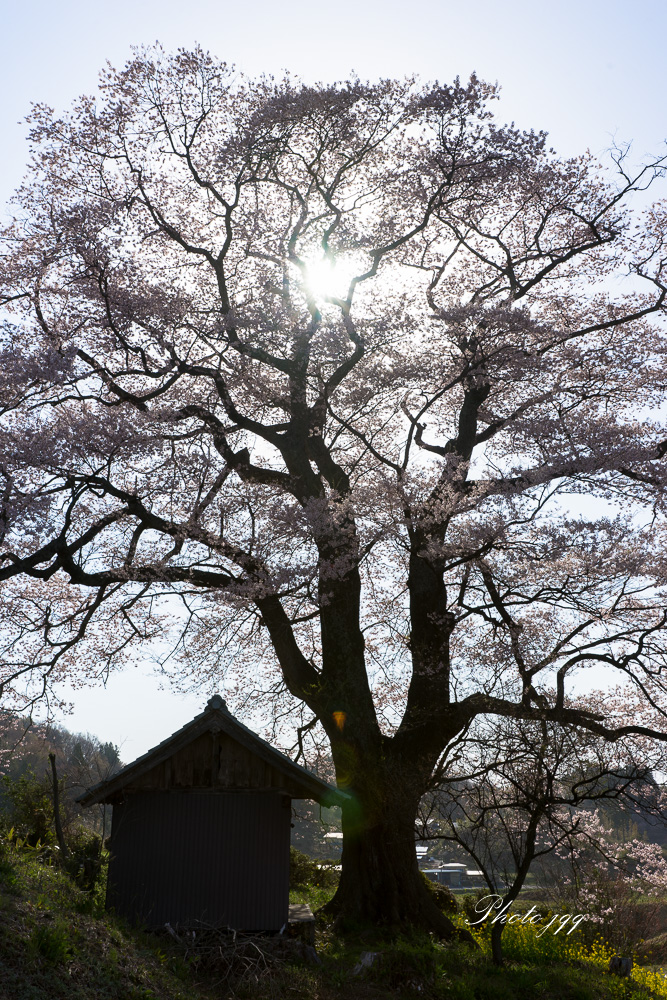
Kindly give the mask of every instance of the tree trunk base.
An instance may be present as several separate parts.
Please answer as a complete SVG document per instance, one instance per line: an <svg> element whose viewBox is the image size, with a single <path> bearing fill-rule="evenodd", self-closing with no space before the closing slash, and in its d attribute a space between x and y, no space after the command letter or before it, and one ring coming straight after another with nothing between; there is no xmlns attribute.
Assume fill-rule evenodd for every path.
<svg viewBox="0 0 667 1000"><path fill-rule="evenodd" d="M392 938L417 930L431 934L444 941L460 941L479 947L469 931L458 927L440 910L426 887L421 883L422 875L417 872L411 889L392 905L387 901L383 906L383 894L375 899L367 894L358 892L348 893L346 885L341 885L332 899L316 912L316 916L333 917L333 926L337 933L353 935L372 930L381 936Z"/></svg>
<svg viewBox="0 0 667 1000"><path fill-rule="evenodd" d="M457 927L438 905L425 877L418 867L415 849L415 817L419 800L418 788L421 782L410 773L409 779L396 767L389 767L386 782L373 781L362 796L358 787L350 803L343 806L343 844L341 877L335 896L320 912L333 917L336 929L345 934L373 930L380 934L396 936L418 930L446 941L460 940L477 946L472 934L466 929ZM360 777L359 786L364 787Z"/></svg>

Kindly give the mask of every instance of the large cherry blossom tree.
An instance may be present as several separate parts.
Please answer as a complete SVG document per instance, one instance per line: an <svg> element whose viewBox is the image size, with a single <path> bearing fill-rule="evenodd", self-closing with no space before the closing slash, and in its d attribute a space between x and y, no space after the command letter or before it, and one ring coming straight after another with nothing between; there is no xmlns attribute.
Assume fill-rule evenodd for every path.
<svg viewBox="0 0 667 1000"><path fill-rule="evenodd" d="M82 98L65 117L39 105L32 113L32 164L4 237L0 455L3 700L21 708L63 677L81 680L169 639L184 674L247 690L263 670L267 687L288 698L296 720L327 734L339 785L345 789L343 871L334 905L342 915L451 930L420 882L413 848L417 805L445 751L478 717L491 715L574 726L610 740L664 734L666 627L664 535L666 212L642 193L662 175L662 159L632 171L622 150L603 168L590 156L559 159L542 135L497 123L491 111L497 90L481 82L424 85L414 80L306 86L289 78L250 80L199 50L168 55L140 50L122 71L106 70L97 96ZM577 701L592 667L625 684L620 706Z"/></svg>

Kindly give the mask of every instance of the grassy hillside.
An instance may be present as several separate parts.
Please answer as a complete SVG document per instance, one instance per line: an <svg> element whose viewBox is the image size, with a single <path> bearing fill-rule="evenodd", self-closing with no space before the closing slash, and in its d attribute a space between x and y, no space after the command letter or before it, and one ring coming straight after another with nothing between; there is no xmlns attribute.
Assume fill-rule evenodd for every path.
<svg viewBox="0 0 667 1000"><path fill-rule="evenodd" d="M111 919L95 915L95 902L66 875L24 853L6 850L0 861L0 997L4 1000L129 1000L167 1000L205 1000L209 993L199 993L182 961L180 967L160 950L157 942L135 936Z"/></svg>
<svg viewBox="0 0 667 1000"><path fill-rule="evenodd" d="M36 854L5 846L0 861L0 1000L215 1000L381 1000L392 997L421 997L430 1000L557 1000L645 1000L657 994L635 982L622 981L605 973L605 956L581 956L574 947L569 951L570 964L563 962L553 948L531 953L517 935L507 952L513 956L505 969L494 969L483 949L436 945L426 937L389 942L371 933L343 941L324 925L318 930L317 945L322 964L310 966L299 955L299 946L278 945L267 940L234 944L222 935L201 935L195 942L133 932L99 909L99 902L74 885L68 876L38 861ZM380 964L361 976L352 971L362 951L382 951ZM293 891L298 899L323 899L332 888L305 884Z"/></svg>

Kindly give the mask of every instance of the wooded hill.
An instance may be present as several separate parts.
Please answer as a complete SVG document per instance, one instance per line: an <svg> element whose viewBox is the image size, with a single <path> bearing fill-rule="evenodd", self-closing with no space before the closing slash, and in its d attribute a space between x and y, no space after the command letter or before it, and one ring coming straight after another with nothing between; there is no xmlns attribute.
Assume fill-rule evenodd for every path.
<svg viewBox="0 0 667 1000"><path fill-rule="evenodd" d="M119 748L110 742L102 742L90 734L73 733L63 726L32 721L15 715L8 715L3 718L0 733L0 816L7 828L13 827L18 835L32 842L52 843L55 837L53 798L53 773L49 756L53 753L58 783L61 823L66 837L79 827L104 835L109 834L109 809L98 808L83 810L75 800L84 789L110 776L122 766Z"/></svg>

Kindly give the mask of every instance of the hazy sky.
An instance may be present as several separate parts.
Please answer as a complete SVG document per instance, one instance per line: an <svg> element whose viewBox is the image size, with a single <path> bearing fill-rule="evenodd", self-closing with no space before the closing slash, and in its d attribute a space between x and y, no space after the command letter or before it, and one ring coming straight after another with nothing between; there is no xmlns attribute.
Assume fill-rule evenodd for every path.
<svg viewBox="0 0 667 1000"><path fill-rule="evenodd" d="M311 82L345 78L353 71L363 78L413 75L445 82L457 75L467 79L471 72L502 87L497 113L523 127L547 130L556 149L568 155L588 149L600 154L614 142L632 142L635 160L662 151L667 133L664 72L667 5L655 0L633 7L618 0L533 0L403 3L374 0L337 0L330 4L301 0L256 0L252 3L115 0L113 4L24 0L2 14L3 41L0 74L2 149L0 156L0 202L5 202L21 178L28 153L21 121L33 100L63 109L78 95L94 91L98 72L107 60L119 66L130 56L130 46L160 42L167 50L199 44L248 73L278 74L285 68ZM129 761L183 725L204 706L208 692L187 698L157 689L159 683L139 668L111 679L107 688L73 694L75 713L64 721L69 727L123 744L122 757Z"/></svg>

